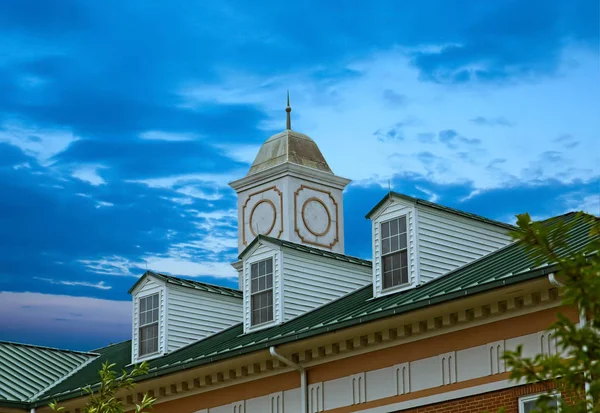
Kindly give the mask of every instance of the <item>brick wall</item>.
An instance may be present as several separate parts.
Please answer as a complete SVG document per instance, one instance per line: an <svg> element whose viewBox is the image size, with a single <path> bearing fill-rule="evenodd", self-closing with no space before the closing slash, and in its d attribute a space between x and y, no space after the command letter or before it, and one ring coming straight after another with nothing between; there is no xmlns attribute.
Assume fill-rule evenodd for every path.
<svg viewBox="0 0 600 413"><path fill-rule="evenodd" d="M509 389L486 393L445 402L438 403L412 409L408 409L394 412L411 413L482 413L487 411L491 413L497 412L500 407L505 407L505 413L518 413L518 399L523 396L545 392L549 387L554 389L554 384L550 383L544 384L531 384L515 387ZM568 396L565 401L569 401Z"/></svg>

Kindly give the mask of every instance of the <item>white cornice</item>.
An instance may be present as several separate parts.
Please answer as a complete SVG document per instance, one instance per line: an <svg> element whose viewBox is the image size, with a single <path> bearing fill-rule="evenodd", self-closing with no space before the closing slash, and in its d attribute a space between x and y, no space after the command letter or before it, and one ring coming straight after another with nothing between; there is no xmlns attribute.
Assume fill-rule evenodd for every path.
<svg viewBox="0 0 600 413"><path fill-rule="evenodd" d="M267 181L279 178L283 176L289 175L317 183L331 186L338 189L342 189L349 184L351 180L315 169L290 163L284 163L257 173L229 183L232 188L238 192L254 187Z"/></svg>

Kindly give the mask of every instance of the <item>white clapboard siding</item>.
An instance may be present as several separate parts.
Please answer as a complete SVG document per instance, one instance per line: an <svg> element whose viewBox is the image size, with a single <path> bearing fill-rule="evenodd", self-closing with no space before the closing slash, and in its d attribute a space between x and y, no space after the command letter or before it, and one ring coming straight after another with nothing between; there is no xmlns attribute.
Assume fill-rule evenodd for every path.
<svg viewBox="0 0 600 413"><path fill-rule="evenodd" d="M133 298L133 316L132 325L133 329L132 334L132 360L133 362L137 361L139 344L138 340L139 330L139 299L150 295L159 294L159 353L164 353L165 347L165 322L164 324L166 310L165 299L165 287L164 283L159 282L149 276L144 284L137 290Z"/></svg>
<svg viewBox="0 0 600 413"><path fill-rule="evenodd" d="M200 340L239 323L242 321L242 299L178 286L169 285L168 290L167 352L171 352L192 342Z"/></svg>
<svg viewBox="0 0 600 413"><path fill-rule="evenodd" d="M416 251L417 238L415 236L414 207L411 203L400 200L394 200L377 216L373 222L373 268L372 272L374 293L378 296L382 289L380 235L381 223L406 215L407 217L407 231L408 261L410 282L413 286L418 283L418 267Z"/></svg>
<svg viewBox="0 0 600 413"><path fill-rule="evenodd" d="M284 295L283 308L284 322L347 294L370 283L372 275L371 267L348 263L337 259L329 258L298 251L285 247L282 251L283 261L283 273Z"/></svg>
<svg viewBox="0 0 600 413"><path fill-rule="evenodd" d="M417 228L418 238L420 278L422 282L429 281L492 252L510 243L511 239L505 228L460 216L448 212L435 210L421 205L417 205L418 217Z"/></svg>

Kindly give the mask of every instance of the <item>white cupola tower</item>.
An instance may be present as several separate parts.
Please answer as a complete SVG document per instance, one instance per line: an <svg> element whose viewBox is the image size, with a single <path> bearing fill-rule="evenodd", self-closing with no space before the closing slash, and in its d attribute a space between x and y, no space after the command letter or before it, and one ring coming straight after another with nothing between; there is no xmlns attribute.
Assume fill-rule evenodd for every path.
<svg viewBox="0 0 600 413"><path fill-rule="evenodd" d="M285 130L268 138L260 149L247 175L243 178L229 184L238 193L238 248L240 253L249 245L258 234L339 253L344 253L343 190L350 180L334 175L316 144L309 136L292 130L291 126L289 98L288 93L287 118L287 126Z"/></svg>

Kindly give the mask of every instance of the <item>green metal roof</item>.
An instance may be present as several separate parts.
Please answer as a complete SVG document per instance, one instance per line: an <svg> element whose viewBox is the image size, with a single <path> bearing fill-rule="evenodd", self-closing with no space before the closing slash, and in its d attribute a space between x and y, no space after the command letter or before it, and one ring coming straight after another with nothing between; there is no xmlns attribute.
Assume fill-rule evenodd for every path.
<svg viewBox="0 0 600 413"><path fill-rule="evenodd" d="M130 289L129 294L148 276L152 276L169 284L217 294L238 298L242 298L242 292L236 289L220 286L198 281L179 278L164 274L151 271L146 271Z"/></svg>
<svg viewBox="0 0 600 413"><path fill-rule="evenodd" d="M511 230L517 229L512 225L498 221L492 220L488 218L474 214L455 209L425 200L417 198L391 191L386 195L367 213L366 218L370 218L374 212L382 206L387 201L393 197L402 199L409 202L450 213L460 216Z"/></svg>
<svg viewBox="0 0 600 413"><path fill-rule="evenodd" d="M322 249L275 238L260 234L240 253L239 257L240 259L259 242L263 240L273 243L282 247L288 248L307 253L355 264L371 267L372 263L371 261L356 257L338 253L327 251Z"/></svg>
<svg viewBox="0 0 600 413"><path fill-rule="evenodd" d="M338 330L363 323L396 315L537 278L556 270L555 266L547 263L536 267L535 260L531 258L520 243L513 243L478 260L455 270L441 277L413 289L374 299L371 284L348 295L278 326L244 335L241 323L219 333L159 358L149 361L150 373L142 379L160 376L244 354ZM38 398L36 402L27 406L40 406L55 398L62 399L82 395L81 388L88 384L94 384L100 364L105 360L116 363L118 369L130 363L131 341L96 350L101 356L72 376L50 389ZM582 250L590 244L591 217L570 213L547 221L563 220L574 225L569 234L569 245L571 250Z"/></svg>
<svg viewBox="0 0 600 413"><path fill-rule="evenodd" d="M0 401L16 402L30 400L69 374L84 366L88 362L98 356L91 353L77 352L10 342L0 342Z"/></svg>

